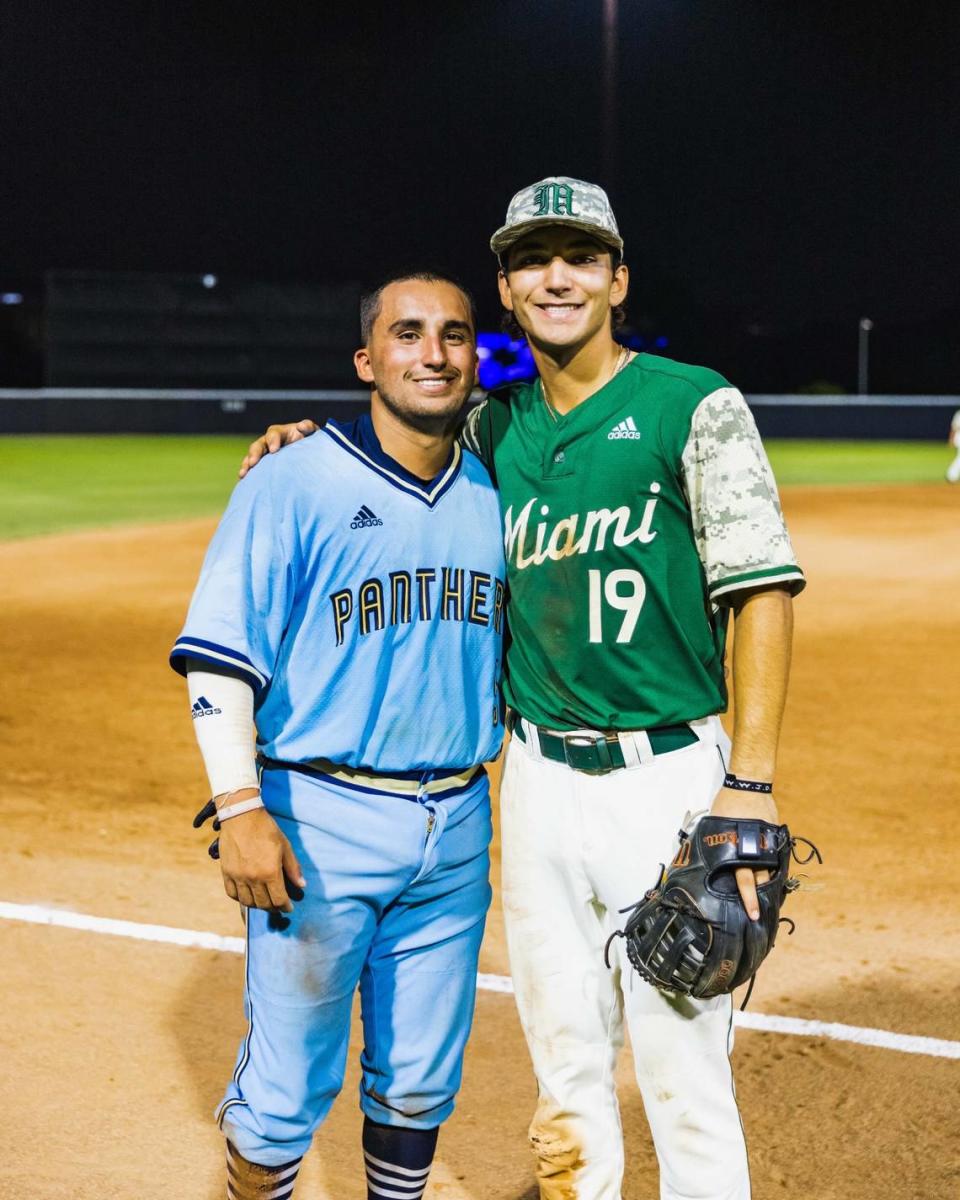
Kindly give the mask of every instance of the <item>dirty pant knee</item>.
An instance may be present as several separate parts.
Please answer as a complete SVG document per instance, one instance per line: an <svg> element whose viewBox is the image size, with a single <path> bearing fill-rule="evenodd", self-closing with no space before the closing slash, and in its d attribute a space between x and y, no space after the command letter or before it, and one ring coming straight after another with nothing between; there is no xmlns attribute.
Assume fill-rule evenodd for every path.
<svg viewBox="0 0 960 1200"><path fill-rule="evenodd" d="M576 1112L570 1111L548 1095L542 1093L529 1130L529 1140L537 1159L536 1168L541 1200L620 1200L623 1168L622 1136L615 1097L597 1107L592 1106L593 1096L585 1097L586 1103L579 1104Z"/></svg>

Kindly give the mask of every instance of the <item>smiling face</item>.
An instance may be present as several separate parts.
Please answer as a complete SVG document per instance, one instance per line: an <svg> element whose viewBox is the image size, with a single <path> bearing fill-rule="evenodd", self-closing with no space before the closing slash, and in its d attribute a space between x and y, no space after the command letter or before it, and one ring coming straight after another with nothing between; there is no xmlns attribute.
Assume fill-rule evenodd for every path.
<svg viewBox="0 0 960 1200"><path fill-rule="evenodd" d="M466 296L452 282L415 279L392 281L380 293L379 310L373 322L366 346L357 351L354 361L360 380L373 384L372 406L383 405L394 417L415 430L430 434L443 434L453 426L474 385L477 371L476 341L470 305Z"/></svg>
<svg viewBox="0 0 960 1200"><path fill-rule="evenodd" d="M576 350L598 336L610 336L611 308L625 300L628 281L627 268L622 264L615 266L611 250L598 240L576 229L557 225L527 234L506 251L498 281L502 305L512 312L532 345L547 350Z"/></svg>

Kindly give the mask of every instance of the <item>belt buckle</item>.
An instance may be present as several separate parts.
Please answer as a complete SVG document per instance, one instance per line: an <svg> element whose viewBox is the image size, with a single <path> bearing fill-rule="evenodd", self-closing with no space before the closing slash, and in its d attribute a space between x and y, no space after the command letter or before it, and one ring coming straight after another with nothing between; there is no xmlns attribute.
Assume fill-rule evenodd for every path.
<svg viewBox="0 0 960 1200"><path fill-rule="evenodd" d="M570 768L584 773L597 775L608 773L614 769L607 738L601 735L596 736L572 734L563 736L564 755L566 763Z"/></svg>

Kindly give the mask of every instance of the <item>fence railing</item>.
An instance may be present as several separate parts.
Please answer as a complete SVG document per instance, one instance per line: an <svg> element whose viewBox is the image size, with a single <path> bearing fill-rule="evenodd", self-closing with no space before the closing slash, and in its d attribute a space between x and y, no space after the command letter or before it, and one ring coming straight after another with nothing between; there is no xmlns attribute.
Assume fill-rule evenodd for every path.
<svg viewBox="0 0 960 1200"><path fill-rule="evenodd" d="M82 388L0 389L0 433L127 433L250 433L270 423L305 417L352 417L366 409L369 393L364 389L273 390L228 389ZM748 394L747 398L763 436L816 438L908 440L944 440L954 411L960 409L960 395L802 395Z"/></svg>

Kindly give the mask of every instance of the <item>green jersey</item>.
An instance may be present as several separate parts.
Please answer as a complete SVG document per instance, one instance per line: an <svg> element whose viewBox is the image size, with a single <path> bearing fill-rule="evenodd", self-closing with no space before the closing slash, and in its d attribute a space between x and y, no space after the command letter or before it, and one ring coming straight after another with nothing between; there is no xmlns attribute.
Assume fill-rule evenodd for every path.
<svg viewBox="0 0 960 1200"><path fill-rule="evenodd" d="M796 594L804 585L783 520L773 477L751 414L742 396L715 372L640 354L598 391L567 414L558 415L546 404L539 381L494 392L468 415L462 441L484 460L500 491L508 573L508 640L503 681L508 704L527 720L552 729L629 730L690 721L725 709L727 700L723 664L728 606L736 590L776 582Z"/></svg>

